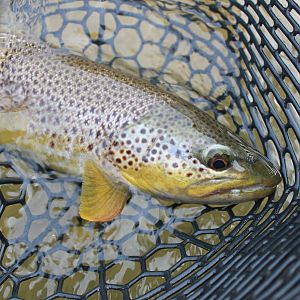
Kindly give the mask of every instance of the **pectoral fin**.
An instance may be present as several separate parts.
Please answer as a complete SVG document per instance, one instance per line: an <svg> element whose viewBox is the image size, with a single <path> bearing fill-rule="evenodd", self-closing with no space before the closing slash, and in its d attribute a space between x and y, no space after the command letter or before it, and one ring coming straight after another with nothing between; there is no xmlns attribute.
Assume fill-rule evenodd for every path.
<svg viewBox="0 0 300 300"><path fill-rule="evenodd" d="M89 160L85 162L84 170L82 192L80 198L80 206L79 213L82 218L90 221L101 222L109 221L119 215L130 196L128 188L121 184L117 184L111 181L96 165L93 161Z"/></svg>

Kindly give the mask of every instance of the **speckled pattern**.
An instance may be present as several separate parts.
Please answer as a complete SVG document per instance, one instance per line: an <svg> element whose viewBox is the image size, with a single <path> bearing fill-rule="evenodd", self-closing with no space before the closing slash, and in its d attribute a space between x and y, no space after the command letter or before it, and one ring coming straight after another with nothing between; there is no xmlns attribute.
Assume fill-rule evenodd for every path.
<svg viewBox="0 0 300 300"><path fill-rule="evenodd" d="M219 140L226 137L214 130L218 127L213 120L204 113L188 106L179 99L143 81L122 74L102 65L97 65L79 57L51 49L42 44L28 42L12 37L12 41L16 40L14 45L10 44L10 50L7 54L8 60L2 62L2 93L13 98L13 109L28 108L32 117L29 127L29 134L41 136L48 135L49 148L57 149L57 145L67 156L76 149L85 152L90 152L95 156L99 158L105 154L113 164L125 169L129 167L136 169L143 163L162 161L169 172L179 167L178 160L182 152L189 153L188 144L197 139L199 144L208 142L207 137L212 141L217 133ZM180 147L177 142L175 146L174 134L189 130L194 125L199 131L190 133ZM206 167L190 154L189 159L195 166L192 171L187 171L186 175L191 176L197 171L197 167L202 170ZM169 153L170 147L177 148L175 157ZM194 115L194 121L186 116L189 113ZM182 110L186 110L185 114L177 111L174 106ZM183 162L180 168L185 169L188 163Z"/></svg>
<svg viewBox="0 0 300 300"><path fill-rule="evenodd" d="M260 159L260 155L222 125L217 123L207 114L181 99L161 90L142 80L121 73L103 65L96 64L80 57L58 50L54 50L42 44L24 41L19 48L18 39L13 37L17 42L8 48L7 59L2 62L2 85L7 86L5 93L11 92L10 98L17 94L17 100L13 100L12 109L26 111L30 117L25 136L16 141L18 145L38 151L43 155L58 155L67 161L79 153L79 164L74 165L74 173L81 175L84 163L88 158L97 159L98 165L105 169L106 173L122 180L124 176L119 176L119 170L127 173L129 169L137 172L128 180L139 188L136 178L140 169L158 165L167 182L166 186L155 184L159 178L147 179L146 188L143 182L141 189L148 191L154 190L156 194L162 194L182 201L190 196L181 191L196 181L222 177L227 174L221 174L210 165L204 153L210 147L229 147L229 158L220 158L228 168L231 160L233 170L238 171L236 176L231 173L230 180L234 179L250 169L252 163ZM179 195L173 194L172 177L176 178L180 186L183 180L191 179L180 187ZM55 163L48 162L47 157L41 156L45 163L55 168ZM270 164L268 174L272 175L276 172ZM215 155L222 157L223 151L216 150ZM20 88L26 97L18 96ZM234 165L242 164L239 168Z"/></svg>

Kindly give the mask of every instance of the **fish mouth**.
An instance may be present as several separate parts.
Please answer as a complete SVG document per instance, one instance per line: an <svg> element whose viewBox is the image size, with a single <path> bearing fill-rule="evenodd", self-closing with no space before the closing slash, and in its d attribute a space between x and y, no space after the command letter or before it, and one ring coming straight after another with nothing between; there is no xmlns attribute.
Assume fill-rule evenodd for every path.
<svg viewBox="0 0 300 300"><path fill-rule="evenodd" d="M226 205L260 199L264 198L270 195L275 192L277 186L281 181L281 177L278 173L273 177L263 180L257 180L250 182L246 179L242 180L243 179L237 180L226 178L212 179L197 183L188 188L187 193L190 198L189 202L194 203L198 203L220 205Z"/></svg>
<svg viewBox="0 0 300 300"><path fill-rule="evenodd" d="M204 203L211 204L222 205L226 204L226 205L260 199L264 198L274 193L277 185L273 186L266 186L259 184L253 185L246 187L228 189L220 190L210 194L204 195L199 200Z"/></svg>

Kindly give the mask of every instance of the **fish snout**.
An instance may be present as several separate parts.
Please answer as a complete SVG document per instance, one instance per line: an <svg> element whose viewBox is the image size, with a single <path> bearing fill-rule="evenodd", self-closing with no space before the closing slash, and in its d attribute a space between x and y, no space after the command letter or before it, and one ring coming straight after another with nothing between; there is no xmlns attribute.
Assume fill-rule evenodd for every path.
<svg viewBox="0 0 300 300"><path fill-rule="evenodd" d="M281 182L282 178L280 173L274 165L268 160L264 157L260 157L257 161L252 164L251 168L251 172L257 183L263 187L270 188L270 187L274 187L274 188Z"/></svg>

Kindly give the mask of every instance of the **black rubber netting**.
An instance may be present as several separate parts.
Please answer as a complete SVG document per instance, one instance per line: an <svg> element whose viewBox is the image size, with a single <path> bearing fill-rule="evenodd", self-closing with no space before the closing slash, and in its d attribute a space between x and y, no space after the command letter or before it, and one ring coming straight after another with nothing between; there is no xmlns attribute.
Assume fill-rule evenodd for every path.
<svg viewBox="0 0 300 300"><path fill-rule="evenodd" d="M117 220L102 225L83 221L78 216L78 197L81 187L80 179L60 175L30 160L23 153L8 151L3 146L0 151L0 250L0 299L17 299L169 299L300 299L300 220L299 216L300 132L299 77L300 9L298 1L257 1L187 1L103 1L114 5L102 7L90 3L98 1L74 1L75 8L86 13L83 18L72 23L82 27L90 41L80 51L89 58L92 44L98 49L90 58L121 68L143 77L147 77L155 84L162 85L207 110L220 121L251 141L266 155L280 166L283 182L274 196L264 200L222 208L164 203L139 195L134 197ZM13 1L12 6L19 18L28 23L38 20L40 37L61 46L72 48L72 43L64 39L64 31L69 21L73 1L45 2L46 9L41 11L37 1ZM115 41L123 29L137 30L138 44L135 52L126 53ZM156 68L148 68L142 58L145 43L160 48L165 57ZM161 35L160 39L149 41L140 29L145 18ZM99 13L99 31L97 37L93 36L86 22L95 11ZM63 25L49 32L47 17L61 15ZM210 62L205 69L195 69L192 56L196 52L201 55L203 63ZM112 35L107 34L106 18L108 14L116 16ZM190 25L197 21L203 32L207 36L202 36ZM135 23L124 22L124 16L139 20ZM164 45L170 34L174 36L168 47ZM196 85L202 80L206 88ZM176 60L176 69L172 64Z"/></svg>

